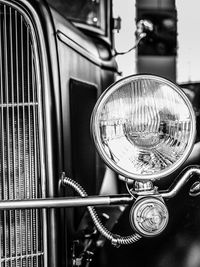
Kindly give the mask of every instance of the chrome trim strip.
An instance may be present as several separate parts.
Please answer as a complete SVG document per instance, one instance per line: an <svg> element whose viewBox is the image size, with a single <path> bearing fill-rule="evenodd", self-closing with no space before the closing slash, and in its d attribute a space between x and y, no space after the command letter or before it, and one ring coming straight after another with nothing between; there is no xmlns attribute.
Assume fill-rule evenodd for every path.
<svg viewBox="0 0 200 267"><path fill-rule="evenodd" d="M87 59L96 65L104 69L113 70L116 72L117 72L117 66L115 65L113 65L113 61L100 60L102 59L97 55L89 51L84 47L70 38L63 32L61 30L57 30L56 34L59 40L66 45L67 45L85 58Z"/></svg>
<svg viewBox="0 0 200 267"><path fill-rule="evenodd" d="M88 59L95 64L99 66L101 66L101 60L94 55L90 53L87 49L83 47L79 44L70 39L69 37L59 30L56 33L59 40L63 42L65 44L69 46L84 57Z"/></svg>

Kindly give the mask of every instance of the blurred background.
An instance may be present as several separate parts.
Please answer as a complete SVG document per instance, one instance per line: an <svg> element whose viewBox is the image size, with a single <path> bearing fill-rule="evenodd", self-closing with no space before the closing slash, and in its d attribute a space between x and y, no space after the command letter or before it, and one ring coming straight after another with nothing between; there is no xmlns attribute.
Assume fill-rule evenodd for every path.
<svg viewBox="0 0 200 267"><path fill-rule="evenodd" d="M129 49L135 43L135 37L133 33L136 29L136 22L142 19L147 19L153 21L156 36L153 36L151 40L141 42L138 48L125 55L116 57L123 76L129 75L133 73L149 72L163 76L180 84L184 84L199 83L200 79L200 35L197 30L200 23L200 17L199 13L200 9L200 1L196 0L185 1L181 0L127 0L125 1L115 0L113 8L114 12L114 17L121 16L121 30L115 34L115 43L117 51L124 51Z"/></svg>

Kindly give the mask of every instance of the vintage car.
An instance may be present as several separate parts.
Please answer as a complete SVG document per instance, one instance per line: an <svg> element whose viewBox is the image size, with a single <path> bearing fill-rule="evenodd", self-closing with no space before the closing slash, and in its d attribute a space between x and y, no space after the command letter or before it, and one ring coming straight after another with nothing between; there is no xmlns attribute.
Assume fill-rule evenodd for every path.
<svg viewBox="0 0 200 267"><path fill-rule="evenodd" d="M196 116L199 112L197 104L194 111L191 102L180 87L165 78L150 74L139 74L126 77L114 83L119 73L116 62L116 53L113 40L113 29L119 27L120 20L112 17L112 0L65 0L0 0L0 200L0 266L4 267L117 266L199 266L200 260L198 251L200 244L198 195L200 194L199 169L199 137L196 133ZM139 38L146 37L151 28L149 23L143 23Z"/></svg>

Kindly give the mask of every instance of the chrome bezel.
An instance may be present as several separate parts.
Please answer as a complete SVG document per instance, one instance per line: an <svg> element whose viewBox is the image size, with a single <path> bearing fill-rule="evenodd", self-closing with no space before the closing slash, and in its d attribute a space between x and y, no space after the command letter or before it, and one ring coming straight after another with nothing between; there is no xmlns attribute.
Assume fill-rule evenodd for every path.
<svg viewBox="0 0 200 267"><path fill-rule="evenodd" d="M159 76L145 74L145 75L140 74L138 75L132 75L124 78L111 85L100 97L97 102L94 108L91 119L91 130L94 142L98 152L106 164L112 169L119 174L125 177L135 180L150 180L154 181L165 177L176 171L185 161L188 157L193 147L196 135L196 120L194 111L192 106L188 98L182 90L177 85L170 81L166 79ZM101 140L100 133L98 125L99 115L108 99L111 95L123 85L127 84L134 80L138 80L140 79L154 79L155 81L162 82L171 87L179 94L187 106L189 110L191 117L192 122L191 125L191 131L187 146L184 153L174 164L158 173L154 174L145 174L143 175L139 174L131 173L123 169L116 164L109 157L106 153L103 147Z"/></svg>

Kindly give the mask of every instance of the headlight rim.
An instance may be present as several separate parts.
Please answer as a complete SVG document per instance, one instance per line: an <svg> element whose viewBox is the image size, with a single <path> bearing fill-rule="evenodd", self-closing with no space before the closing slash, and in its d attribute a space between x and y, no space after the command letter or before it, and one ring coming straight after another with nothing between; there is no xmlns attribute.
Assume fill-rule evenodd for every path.
<svg viewBox="0 0 200 267"><path fill-rule="evenodd" d="M183 90L175 83L163 77L157 75L149 74L136 74L125 77L119 80L108 87L102 94L97 101L92 113L91 120L91 131L94 143L98 152L100 156L108 167L109 167L117 173L129 179L134 180L143 181L150 180L152 181L159 180L175 172L179 168L181 167L191 153L193 146L195 142L196 132L196 119L194 111L191 103L189 99ZM150 174L134 174L121 168L109 158L105 151L102 144L100 135L98 129L98 125L97 121L100 113L107 100L115 91L123 85L128 84L130 81L138 79L153 79L159 82L163 82L173 88L181 97L187 106L189 110L191 117L192 122L191 125L191 129L192 133L189 138L188 143L183 155L170 167L162 170L158 173Z"/></svg>

